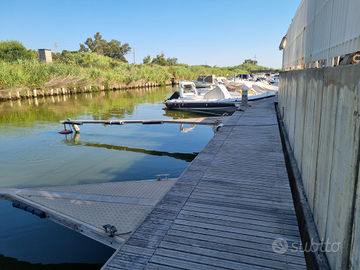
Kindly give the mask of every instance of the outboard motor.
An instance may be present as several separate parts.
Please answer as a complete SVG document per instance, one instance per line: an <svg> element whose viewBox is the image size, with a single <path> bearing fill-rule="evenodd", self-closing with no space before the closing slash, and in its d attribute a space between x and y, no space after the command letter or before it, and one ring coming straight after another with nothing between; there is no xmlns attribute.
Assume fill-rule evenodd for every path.
<svg viewBox="0 0 360 270"><path fill-rule="evenodd" d="M170 96L171 97L166 100L178 99L180 96L180 95L179 91L176 91Z"/></svg>

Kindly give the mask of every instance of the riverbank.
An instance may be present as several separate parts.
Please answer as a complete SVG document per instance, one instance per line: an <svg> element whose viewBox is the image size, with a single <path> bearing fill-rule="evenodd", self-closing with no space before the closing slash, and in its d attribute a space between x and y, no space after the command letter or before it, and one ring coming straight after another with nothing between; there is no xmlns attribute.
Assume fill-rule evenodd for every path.
<svg viewBox="0 0 360 270"><path fill-rule="evenodd" d="M25 98L81 93L111 90L151 87L163 85L171 85L175 80L174 72L169 72L169 69L156 65L151 66L147 65L132 65L125 63L119 62L103 56L89 55L92 57L90 60L86 58L87 54L80 54L82 61L69 62L40 63L35 60L18 60L11 63L0 62L0 100L13 100ZM179 77L183 74L177 74Z"/></svg>
<svg viewBox="0 0 360 270"><path fill-rule="evenodd" d="M49 96L53 96L73 94L80 93L87 93L103 91L122 90L128 89L143 88L151 88L161 86L165 83L153 82L149 82L144 80L140 80L127 84L121 84L119 83L105 86L98 83L89 84L88 86L83 86L77 87L66 85L59 87L41 87L30 89L28 87L11 89L4 89L0 90L0 101L15 100L29 98L33 98ZM166 80L165 85L169 85L178 84L178 80L172 79L174 80Z"/></svg>
<svg viewBox="0 0 360 270"><path fill-rule="evenodd" d="M155 64L130 64L115 60L111 58L91 53L72 53L66 55L59 59L54 59L54 63L40 63L37 59L25 60L17 60L13 62L0 62L0 100L13 100L32 97L59 95L73 93L82 93L86 92L150 87L175 84L180 80L195 80L200 75L214 74L215 76L226 77L236 74L249 73L249 70L262 70L266 67L245 63L238 66L230 67L221 67L202 65L197 65L191 66L184 64L171 65L163 66Z"/></svg>

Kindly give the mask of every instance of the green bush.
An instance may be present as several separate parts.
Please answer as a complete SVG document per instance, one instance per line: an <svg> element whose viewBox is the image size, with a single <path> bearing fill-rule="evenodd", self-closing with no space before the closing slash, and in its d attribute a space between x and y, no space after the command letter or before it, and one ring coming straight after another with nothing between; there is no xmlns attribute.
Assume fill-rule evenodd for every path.
<svg viewBox="0 0 360 270"><path fill-rule="evenodd" d="M12 40L8 41L1 41L0 44L0 60L8 62L11 62L15 61L19 59L31 59L33 55L33 53L25 48L22 43L16 40Z"/></svg>

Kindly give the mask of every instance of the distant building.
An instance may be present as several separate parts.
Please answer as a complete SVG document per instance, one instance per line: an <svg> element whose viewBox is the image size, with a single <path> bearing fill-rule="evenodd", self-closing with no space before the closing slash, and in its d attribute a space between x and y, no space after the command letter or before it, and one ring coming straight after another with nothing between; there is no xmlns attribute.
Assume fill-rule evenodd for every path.
<svg viewBox="0 0 360 270"><path fill-rule="evenodd" d="M45 63L43 62L48 63L52 63L52 57L51 50L49 49L39 49L39 54L40 62Z"/></svg>

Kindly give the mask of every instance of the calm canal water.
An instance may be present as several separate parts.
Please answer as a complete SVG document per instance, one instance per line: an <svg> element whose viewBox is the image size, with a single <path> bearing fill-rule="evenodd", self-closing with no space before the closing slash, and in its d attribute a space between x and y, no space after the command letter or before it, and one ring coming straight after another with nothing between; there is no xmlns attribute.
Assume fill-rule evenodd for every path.
<svg viewBox="0 0 360 270"><path fill-rule="evenodd" d="M199 114L162 110L163 102L176 88L162 87L148 90L137 90L101 92L7 102L0 102L0 187L24 188L31 187L84 184L135 180L155 179L155 174L170 173L172 177L177 177L184 171L191 161L214 135L210 126L197 126L192 131L185 133L180 132L180 124L149 125L127 124L123 126L87 125L80 126L81 134L64 135L57 133L64 128L58 121L68 119L81 119L107 120L116 119L148 119L185 118L203 116ZM113 254L114 250L48 220L44 220L18 209L13 208L9 201L0 200L0 269L62 269L50 267L54 264L60 266L66 263L66 269L98 269Z"/></svg>

